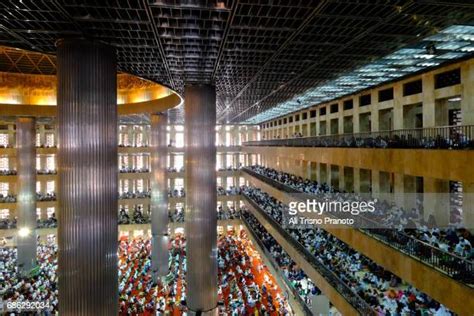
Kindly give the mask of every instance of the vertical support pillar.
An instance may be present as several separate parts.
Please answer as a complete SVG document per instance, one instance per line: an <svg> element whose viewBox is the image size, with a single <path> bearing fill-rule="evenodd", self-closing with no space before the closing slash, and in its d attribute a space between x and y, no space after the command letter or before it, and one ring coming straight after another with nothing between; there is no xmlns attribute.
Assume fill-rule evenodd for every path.
<svg viewBox="0 0 474 316"><path fill-rule="evenodd" d="M430 73L422 75L423 95L422 114L423 126L424 128L431 127L436 127L436 106L434 86L434 75Z"/></svg>
<svg viewBox="0 0 474 316"><path fill-rule="evenodd" d="M404 112L402 100L403 100L403 92L402 85L395 85L394 88L394 98L393 103L394 101L393 112L393 126L394 130L404 129Z"/></svg>
<svg viewBox="0 0 474 316"><path fill-rule="evenodd" d="M470 59L464 63L461 67L462 96L461 104L462 120L462 125L469 125L474 124L474 92L472 88L474 84L474 60Z"/></svg>
<svg viewBox="0 0 474 316"><path fill-rule="evenodd" d="M57 48L58 107L57 112L59 145L58 150L58 196L59 206L58 243L59 309L62 315L118 315L118 269L117 265L118 231L117 226L118 210L117 94L117 74L115 48L84 39L65 39L58 41Z"/></svg>
<svg viewBox="0 0 474 316"><path fill-rule="evenodd" d="M186 276L187 284L187 305L191 314L213 314L217 312L217 217L216 208L217 204L216 181L216 149L215 142L216 100L215 87L210 85L190 85L185 87L185 123L186 145L185 149L186 159L186 199L185 222L187 238L187 256L188 268Z"/></svg>
<svg viewBox="0 0 474 316"><path fill-rule="evenodd" d="M425 177L423 183L423 191L425 194L423 202L424 219L428 221L431 214L436 223L437 227L445 228L449 225L450 217L450 200L449 193L450 195L449 181L440 179ZM464 204L463 209L464 211Z"/></svg>
<svg viewBox="0 0 474 316"><path fill-rule="evenodd" d="M18 234L17 238L18 256L17 262L18 268L21 274L27 274L30 270L36 266L36 170L35 166L36 162L36 151L35 144L36 136L35 119L31 117L19 117L16 122L17 127L16 132L17 168L17 218L17 222Z"/></svg>
<svg viewBox="0 0 474 316"><path fill-rule="evenodd" d="M380 196L380 171L378 170L372 170L371 174L372 190L372 195L375 199L376 198Z"/></svg>
<svg viewBox="0 0 474 316"><path fill-rule="evenodd" d="M166 172L166 163L168 148L166 142L166 129L167 119L166 115L154 114L150 116L151 122L151 143L150 141L151 157L150 163L151 171L151 197L150 201L151 205L151 224L152 246L151 262L152 276L156 281L158 277L166 276L169 270L168 261L169 257L168 250L169 235L168 237L168 196Z"/></svg>

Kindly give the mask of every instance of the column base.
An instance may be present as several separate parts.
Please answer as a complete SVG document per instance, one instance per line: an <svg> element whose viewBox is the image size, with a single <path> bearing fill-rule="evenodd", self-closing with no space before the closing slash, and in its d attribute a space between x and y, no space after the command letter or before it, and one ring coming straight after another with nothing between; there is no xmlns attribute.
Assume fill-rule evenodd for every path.
<svg viewBox="0 0 474 316"><path fill-rule="evenodd" d="M192 316L217 316L219 308L216 305L216 307L208 311L195 311L189 310L187 311L187 315Z"/></svg>

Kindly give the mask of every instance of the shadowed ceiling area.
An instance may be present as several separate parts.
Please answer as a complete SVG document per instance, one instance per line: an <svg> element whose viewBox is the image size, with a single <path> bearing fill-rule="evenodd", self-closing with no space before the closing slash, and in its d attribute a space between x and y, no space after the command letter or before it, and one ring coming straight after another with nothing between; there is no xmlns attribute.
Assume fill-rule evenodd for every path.
<svg viewBox="0 0 474 316"><path fill-rule="evenodd" d="M474 3L466 1L418 0L319 0L230 0L218 1L186 0L109 0L103 1L81 0L21 0L0 2L0 44L48 54L34 54L7 48L0 50L0 71L46 74L55 74L55 42L58 38L85 36L117 47L119 71L136 75L165 85L181 93L186 83L215 83L217 90L217 116L220 123L262 122L272 116L261 115L270 111L275 116L292 110L291 104L280 112L271 111L308 91L394 52L407 45L412 45L453 25L469 25L474 19ZM177 122L183 119L182 108L170 112L170 119ZM441 48L435 54L446 54Z"/></svg>

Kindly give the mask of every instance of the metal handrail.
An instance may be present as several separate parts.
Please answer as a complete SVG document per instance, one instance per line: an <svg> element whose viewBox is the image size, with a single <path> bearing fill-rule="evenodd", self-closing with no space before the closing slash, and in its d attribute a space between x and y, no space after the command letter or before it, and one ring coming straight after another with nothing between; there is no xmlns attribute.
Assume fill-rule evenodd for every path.
<svg viewBox="0 0 474 316"><path fill-rule="evenodd" d="M263 210L261 208L255 201L244 193L242 195L254 209L262 215L272 227L280 233L284 238L287 241L291 244L293 248L297 250L305 259L342 297L362 315L374 315L376 314L373 308L356 293L332 271L318 260L311 252L285 230L281 226L277 221Z"/></svg>
<svg viewBox="0 0 474 316"><path fill-rule="evenodd" d="M371 132L365 132L331 135L325 135L305 137L252 141L244 142L242 146L273 146L296 147L339 147L362 148L413 148L436 149L474 149L474 125L455 125L451 126L447 126L424 128L403 129Z"/></svg>
<svg viewBox="0 0 474 316"><path fill-rule="evenodd" d="M259 238L254 230L248 222L244 215L240 218L244 224L249 232L260 247L264 253L270 263L274 268L280 277L291 291L293 295L303 309L304 313L308 316L313 315L307 304L303 301L299 294L285 275L281 271L280 267L272 256L269 252L267 248L264 244L262 240Z"/></svg>
<svg viewBox="0 0 474 316"><path fill-rule="evenodd" d="M372 229L358 228L358 230L369 236L376 238L395 249L403 252L425 263L437 268L455 280L469 286L474 282L474 263L455 254L443 250L418 239L401 231L388 227L378 229ZM242 168L243 171L280 190L287 193L302 193L302 192L289 186L247 168ZM357 220L363 220L373 226L382 224L359 213ZM337 213L329 213L330 216L337 218ZM344 216L347 217L346 213Z"/></svg>

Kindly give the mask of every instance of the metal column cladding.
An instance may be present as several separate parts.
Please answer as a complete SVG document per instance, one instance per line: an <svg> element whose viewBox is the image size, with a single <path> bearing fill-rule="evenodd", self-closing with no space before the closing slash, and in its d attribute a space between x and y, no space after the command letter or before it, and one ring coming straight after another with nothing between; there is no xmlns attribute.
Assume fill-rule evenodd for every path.
<svg viewBox="0 0 474 316"><path fill-rule="evenodd" d="M151 155L150 159L151 167L151 222L152 244L152 269L153 277L165 276L169 272L168 235L168 194L166 172L166 165L168 149L166 142L166 133L167 117L162 114L154 114L150 116L151 122L151 137L150 141L151 149Z"/></svg>
<svg viewBox="0 0 474 316"><path fill-rule="evenodd" d="M25 274L36 266L36 150L35 145L36 136L35 119L30 117L19 117L16 122L17 171L18 183L17 201L17 223L18 233L17 237L18 255L17 263L20 273Z"/></svg>
<svg viewBox="0 0 474 316"><path fill-rule="evenodd" d="M216 98L215 87L210 85L191 85L185 87L185 159L186 189L185 230L187 241L187 305L191 311L209 311L217 307L217 224L216 167L215 125L216 119Z"/></svg>
<svg viewBox="0 0 474 316"><path fill-rule="evenodd" d="M65 39L57 42L58 112L58 190L59 212L58 236L59 250L59 308L61 315L118 315L118 268L117 264L118 234L117 226L118 218L117 106L117 74L115 49L103 44L83 39Z"/></svg>

